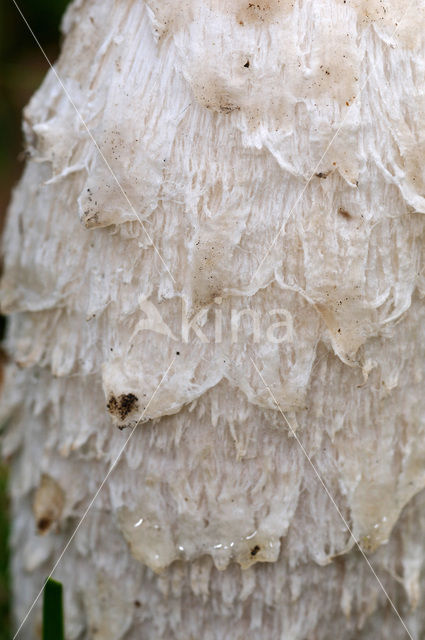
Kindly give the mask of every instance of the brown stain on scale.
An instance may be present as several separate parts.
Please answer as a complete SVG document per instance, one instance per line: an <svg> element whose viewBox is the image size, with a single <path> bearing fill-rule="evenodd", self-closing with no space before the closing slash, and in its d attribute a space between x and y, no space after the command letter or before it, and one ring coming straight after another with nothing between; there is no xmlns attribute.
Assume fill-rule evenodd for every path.
<svg viewBox="0 0 425 640"><path fill-rule="evenodd" d="M33 512L37 528L37 532L41 535L45 534L51 529L53 525L58 523L62 515L65 499L65 495L62 489L53 477L47 474L43 474L39 485L35 493L33 504Z"/></svg>
<svg viewBox="0 0 425 640"><path fill-rule="evenodd" d="M192 87L196 101L202 106L216 113L229 114L235 111L239 111L240 107L236 102L228 88L224 79L214 73L210 73L205 80L199 81L193 81ZM202 72L199 72L198 77L203 78Z"/></svg>
<svg viewBox="0 0 425 640"><path fill-rule="evenodd" d="M117 418L121 421L123 421L127 418L129 414L138 409L138 400L137 396L132 393L128 393L126 394L122 394L118 396L112 395L109 398L107 405L107 409L109 413Z"/></svg>
<svg viewBox="0 0 425 640"><path fill-rule="evenodd" d="M423 45L424 36L425 8L417 3L413 6L409 7L406 0L337 0L338 4L342 4L354 10L357 16L358 24L364 28L370 25L374 25L386 31L387 35L396 40L401 45L413 51Z"/></svg>
<svg viewBox="0 0 425 640"><path fill-rule="evenodd" d="M277 19L282 15L289 12L293 9L294 2L286 0L258 0L255 2L243 2L238 4L242 5L236 15L237 20L242 26L246 24L252 24L266 22L271 22Z"/></svg>
<svg viewBox="0 0 425 640"><path fill-rule="evenodd" d="M349 220L353 217L352 216L345 208L341 207L339 207L338 210L338 214L344 218L344 219Z"/></svg>
<svg viewBox="0 0 425 640"><path fill-rule="evenodd" d="M222 283L221 279L220 270L223 266L225 260L227 248L219 238L210 239L207 235L206 237L197 239L193 252L192 261L193 268L192 273L192 312L197 312L211 304L223 295ZM213 208L212 203L209 208Z"/></svg>
<svg viewBox="0 0 425 640"><path fill-rule="evenodd" d="M254 540L242 540L240 545L238 547L234 560L240 565L242 569L247 569L253 565L259 563L272 563L276 562L280 551L280 538L273 536L266 536L259 534L255 536ZM249 545L245 544L249 541Z"/></svg>

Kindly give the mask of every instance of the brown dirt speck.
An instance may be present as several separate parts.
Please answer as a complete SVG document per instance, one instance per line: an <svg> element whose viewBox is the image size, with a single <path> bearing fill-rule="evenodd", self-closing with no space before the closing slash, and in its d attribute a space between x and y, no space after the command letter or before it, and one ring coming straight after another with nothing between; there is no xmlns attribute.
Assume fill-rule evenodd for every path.
<svg viewBox="0 0 425 640"><path fill-rule="evenodd" d="M37 522L37 529L39 533L43 533L47 531L50 527L52 523L51 519L47 517L42 517L44 518L40 518Z"/></svg>
<svg viewBox="0 0 425 640"><path fill-rule="evenodd" d="M342 216L344 219L348 220L352 218L351 214L345 209L343 207L339 207L338 210L338 214Z"/></svg>
<svg viewBox="0 0 425 640"><path fill-rule="evenodd" d="M107 404L107 408L108 412L118 418L122 421L132 412L138 408L138 398L132 392L127 394L122 394L118 396L111 395L109 399Z"/></svg>

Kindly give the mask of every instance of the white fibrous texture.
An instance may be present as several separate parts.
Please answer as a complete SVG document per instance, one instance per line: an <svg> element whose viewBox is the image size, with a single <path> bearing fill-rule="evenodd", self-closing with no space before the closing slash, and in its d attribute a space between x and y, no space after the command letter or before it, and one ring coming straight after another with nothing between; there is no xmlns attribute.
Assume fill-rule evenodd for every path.
<svg viewBox="0 0 425 640"><path fill-rule="evenodd" d="M258 640L401 639L408 636L382 588L386 591L416 640L425 633L425 274L425 3L393 0L75 0L63 18L64 46L55 68L65 88L51 70L24 112L24 129L28 160L10 207L4 241L3 311L10 316L6 345L11 357L2 404L8 419L2 450L11 461L13 575L16 623L22 619L132 431L130 439L63 556L53 576L64 583L67 639L124 640ZM36 638L41 616L38 603L20 632L20 638Z"/></svg>

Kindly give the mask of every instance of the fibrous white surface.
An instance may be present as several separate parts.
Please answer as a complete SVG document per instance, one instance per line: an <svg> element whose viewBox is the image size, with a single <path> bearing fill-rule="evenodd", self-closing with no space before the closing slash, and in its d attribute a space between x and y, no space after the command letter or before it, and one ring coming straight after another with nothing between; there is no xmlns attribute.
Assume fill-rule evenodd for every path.
<svg viewBox="0 0 425 640"><path fill-rule="evenodd" d="M8 348L13 356L5 395L10 424L3 448L12 461L13 533L16 618L21 620L125 441L130 427L141 421L54 574L65 583L68 639L252 639L405 638L406 632L273 400L278 402L415 639L424 633L425 341L424 273L425 185L425 3L410 8L398 0L283 0L257 1L76 0L64 18L65 43L56 69L99 148L95 145L52 71L25 111L24 127L29 157L23 177L14 194L6 230L2 306L10 316ZM20 633L31 639L38 622L36 611Z"/></svg>

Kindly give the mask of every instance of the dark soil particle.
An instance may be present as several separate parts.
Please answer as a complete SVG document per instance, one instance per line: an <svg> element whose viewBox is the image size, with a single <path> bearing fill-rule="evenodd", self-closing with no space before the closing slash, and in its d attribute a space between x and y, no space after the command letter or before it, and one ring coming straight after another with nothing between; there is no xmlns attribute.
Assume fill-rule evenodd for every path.
<svg viewBox="0 0 425 640"><path fill-rule="evenodd" d="M350 213L345 209L343 207L339 207L338 212L339 216L340 215L347 220L351 219L352 217Z"/></svg>
<svg viewBox="0 0 425 640"><path fill-rule="evenodd" d="M37 528L40 533L42 533L48 530L51 524L51 520L47 517L43 517L38 520L37 524Z"/></svg>
<svg viewBox="0 0 425 640"><path fill-rule="evenodd" d="M123 420L133 411L137 409L138 403L138 398L132 392L127 394L122 394L117 397L113 395L111 395L107 404L108 412L117 417L121 420Z"/></svg>

